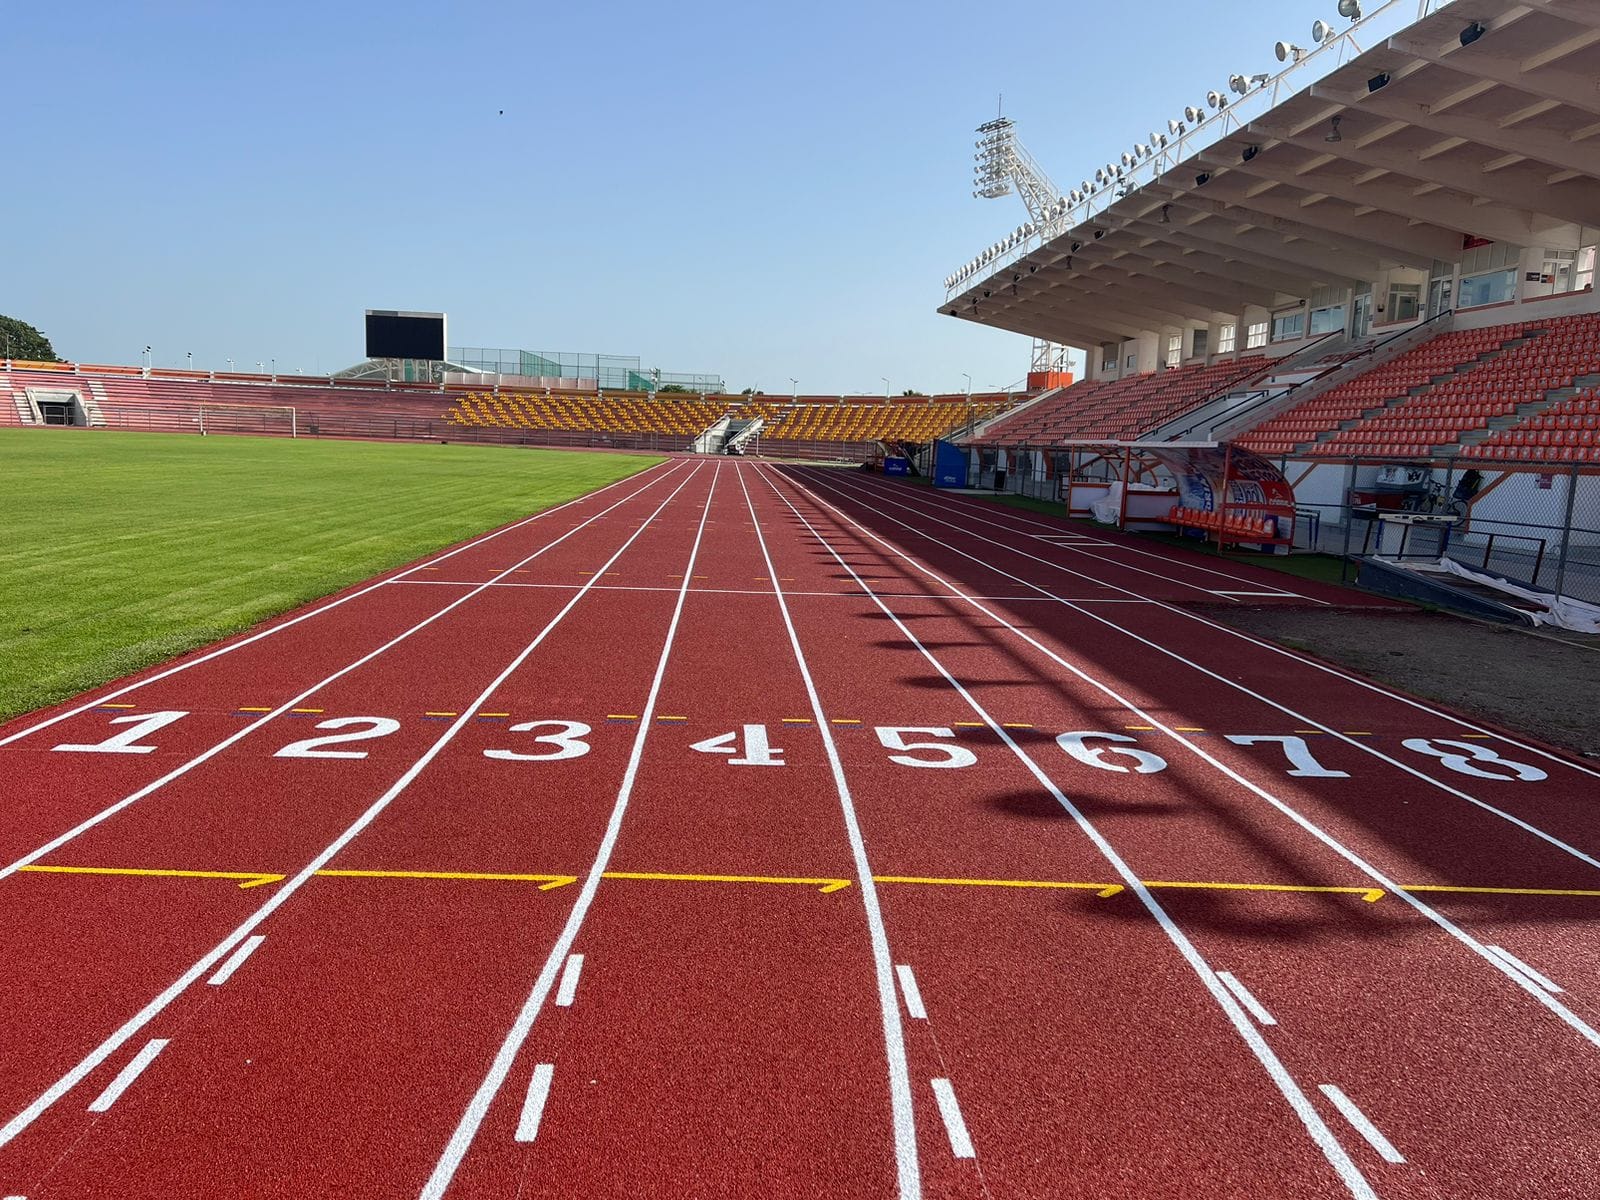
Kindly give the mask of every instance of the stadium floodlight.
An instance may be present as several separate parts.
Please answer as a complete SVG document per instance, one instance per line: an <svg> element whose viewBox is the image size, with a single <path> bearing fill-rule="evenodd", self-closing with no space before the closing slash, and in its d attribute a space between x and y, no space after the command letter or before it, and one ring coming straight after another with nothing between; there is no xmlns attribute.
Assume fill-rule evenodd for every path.
<svg viewBox="0 0 1600 1200"><path fill-rule="evenodd" d="M1275 43L1274 53L1278 62L1287 62L1291 60L1297 63L1306 52L1303 48L1293 43L1280 40Z"/></svg>
<svg viewBox="0 0 1600 1200"><path fill-rule="evenodd" d="M1186 106L1184 111L1186 119L1190 124L1198 124L1204 121L1208 115L1202 110L1193 106Z"/></svg>
<svg viewBox="0 0 1600 1200"><path fill-rule="evenodd" d="M1104 179L1104 170L1098 167L1095 172L1094 179L1097 185L1103 183Z"/></svg>
<svg viewBox="0 0 1600 1200"><path fill-rule="evenodd" d="M1339 0L1337 10L1340 16L1345 17L1353 21L1358 21L1362 19L1362 11L1359 0Z"/></svg>
<svg viewBox="0 0 1600 1200"><path fill-rule="evenodd" d="M1085 180L1080 183L1080 192L1083 196L1087 197L1091 189L1087 180Z"/></svg>
<svg viewBox="0 0 1600 1200"><path fill-rule="evenodd" d="M1182 137L1187 131L1187 127L1184 122L1173 119L1169 119L1168 124L1169 133L1174 136Z"/></svg>
<svg viewBox="0 0 1600 1200"><path fill-rule="evenodd" d="M1225 109L1229 103L1226 95L1215 90L1212 90L1207 93L1206 100L1207 104L1212 108L1219 110Z"/></svg>
<svg viewBox="0 0 1600 1200"><path fill-rule="evenodd" d="M1326 22L1319 19L1312 24L1311 35L1313 42L1319 45L1334 35L1334 29Z"/></svg>
<svg viewBox="0 0 1600 1200"><path fill-rule="evenodd" d="M1151 156L1152 150L1150 145L1143 143L1137 143L1134 149L1135 156L1139 158L1147 158Z"/></svg>
<svg viewBox="0 0 1600 1200"><path fill-rule="evenodd" d="M1248 78L1242 74L1236 73L1229 76L1228 85L1230 90L1242 96L1248 94L1250 84Z"/></svg>

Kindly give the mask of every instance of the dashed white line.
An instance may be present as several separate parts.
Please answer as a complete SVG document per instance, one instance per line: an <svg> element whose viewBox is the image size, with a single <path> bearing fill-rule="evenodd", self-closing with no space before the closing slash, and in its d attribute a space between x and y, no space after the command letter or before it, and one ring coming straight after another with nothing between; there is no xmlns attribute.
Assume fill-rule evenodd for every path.
<svg viewBox="0 0 1600 1200"><path fill-rule="evenodd" d="M936 1078L930 1082L948 1134L954 1156L958 1158L976 1158L975 1152L951 1082L948 1078Z"/></svg>
<svg viewBox="0 0 1600 1200"><path fill-rule="evenodd" d="M907 1012L912 1019L927 1020L927 1015L912 968L908 965L900 964L895 969L904 997Z"/></svg>
<svg viewBox="0 0 1600 1200"><path fill-rule="evenodd" d="M126 1090L165 1047L170 1039L152 1039L88 1107L88 1111L97 1113L109 1110Z"/></svg>
<svg viewBox="0 0 1600 1200"><path fill-rule="evenodd" d="M585 956L578 954L573 954L568 957L559 982L557 993L554 1003L558 1006L567 1007L573 1004Z"/></svg>
<svg viewBox="0 0 1600 1200"><path fill-rule="evenodd" d="M1218 971L1216 975L1247 1011L1263 1026L1274 1026L1278 1023L1271 1014L1231 972Z"/></svg>
<svg viewBox="0 0 1600 1200"><path fill-rule="evenodd" d="M1337 1108L1354 1129L1388 1162L1397 1164L1404 1163L1405 1159L1359 1108L1336 1085L1322 1084L1319 1089Z"/></svg>
<svg viewBox="0 0 1600 1200"><path fill-rule="evenodd" d="M1565 990L1499 945L1485 945L1488 951L1514 969L1522 973L1541 987L1552 994L1560 994Z"/></svg>
<svg viewBox="0 0 1600 1200"><path fill-rule="evenodd" d="M519 1142L531 1142L535 1140L553 1079L554 1064L541 1062L534 1069L515 1133L515 1140Z"/></svg>
<svg viewBox="0 0 1600 1200"><path fill-rule="evenodd" d="M254 935L245 940L207 982L211 986L220 986L228 980L265 939L264 935Z"/></svg>

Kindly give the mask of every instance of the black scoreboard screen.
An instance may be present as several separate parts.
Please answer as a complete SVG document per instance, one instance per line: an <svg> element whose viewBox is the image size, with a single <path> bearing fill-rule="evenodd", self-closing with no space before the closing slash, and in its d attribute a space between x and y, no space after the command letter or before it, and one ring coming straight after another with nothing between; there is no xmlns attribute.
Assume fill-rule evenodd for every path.
<svg viewBox="0 0 1600 1200"><path fill-rule="evenodd" d="M409 312L386 310L365 310L366 357L371 358L440 361L446 359L446 318L444 313Z"/></svg>

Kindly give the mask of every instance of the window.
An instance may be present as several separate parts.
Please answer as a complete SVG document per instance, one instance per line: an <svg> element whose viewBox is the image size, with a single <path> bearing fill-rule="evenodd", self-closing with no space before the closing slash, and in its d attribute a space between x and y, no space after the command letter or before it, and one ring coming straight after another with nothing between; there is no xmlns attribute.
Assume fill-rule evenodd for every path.
<svg viewBox="0 0 1600 1200"><path fill-rule="evenodd" d="M1220 326L1219 330L1218 353L1222 354L1231 353L1235 350L1236 342L1237 326L1233 323L1228 323Z"/></svg>
<svg viewBox="0 0 1600 1200"><path fill-rule="evenodd" d="M1421 300L1421 284L1391 284L1389 291L1387 311L1385 315L1385 322L1390 324L1405 321L1414 320L1419 316Z"/></svg>
<svg viewBox="0 0 1600 1200"><path fill-rule="evenodd" d="M1193 331L1192 347L1191 354L1195 357L1204 357L1207 353L1209 334L1209 328L1199 328Z"/></svg>
<svg viewBox="0 0 1600 1200"><path fill-rule="evenodd" d="M1178 367L1182 361L1182 333L1169 335L1167 343L1166 365L1169 369Z"/></svg>
<svg viewBox="0 0 1600 1200"><path fill-rule="evenodd" d="M1136 367L1137 363L1137 354L1130 354L1125 361L1125 367L1128 369L1132 369Z"/></svg>
<svg viewBox="0 0 1600 1200"><path fill-rule="evenodd" d="M1574 285L1576 290L1583 290L1593 286L1596 262L1597 246L1588 246L1579 251L1577 262L1577 268Z"/></svg>
<svg viewBox="0 0 1600 1200"><path fill-rule="evenodd" d="M1275 342L1299 339L1304 333L1305 315L1300 309L1275 315L1272 321L1271 339Z"/></svg>
<svg viewBox="0 0 1600 1200"><path fill-rule="evenodd" d="M1112 371L1116 369L1119 350L1119 346L1115 344L1107 344L1102 346L1102 371Z"/></svg>
<svg viewBox="0 0 1600 1200"><path fill-rule="evenodd" d="M1260 348L1266 346L1268 341L1269 323L1265 321L1247 326L1247 332L1246 349Z"/></svg>
<svg viewBox="0 0 1600 1200"><path fill-rule="evenodd" d="M1310 314L1309 333L1315 337L1343 328L1345 321L1345 306L1339 305L1315 309Z"/></svg>
<svg viewBox="0 0 1600 1200"><path fill-rule="evenodd" d="M1517 271L1512 269L1465 277L1460 282L1458 297L1458 307L1463 309L1510 301L1516 297Z"/></svg>

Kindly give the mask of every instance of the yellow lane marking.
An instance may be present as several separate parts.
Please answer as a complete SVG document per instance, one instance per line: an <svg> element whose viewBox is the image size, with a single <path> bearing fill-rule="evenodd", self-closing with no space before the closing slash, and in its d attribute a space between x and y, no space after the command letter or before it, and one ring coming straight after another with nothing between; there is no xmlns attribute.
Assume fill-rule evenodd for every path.
<svg viewBox="0 0 1600 1200"><path fill-rule="evenodd" d="M1205 732L1204 728L1194 727L1180 727L1174 726L1172 731L1182 733L1190 733Z"/></svg>
<svg viewBox="0 0 1600 1200"><path fill-rule="evenodd" d="M478 712L477 717L486 717L503 718L511 716L506 712Z"/></svg>
<svg viewBox="0 0 1600 1200"><path fill-rule="evenodd" d="M1318 735L1324 733L1324 730L1316 729L1299 729L1292 731L1297 735Z"/></svg>
<svg viewBox="0 0 1600 1200"><path fill-rule="evenodd" d="M326 710L319 708L297 708L289 710L294 713L311 714L321 714Z"/></svg>
<svg viewBox="0 0 1600 1200"><path fill-rule="evenodd" d="M266 713L273 711L270 707L252 706L240 707L238 711L243 712Z"/></svg>
<svg viewBox="0 0 1600 1200"><path fill-rule="evenodd" d="M1003 723L1002 727L1009 729L1030 729L1035 727L1031 724L1025 723Z"/></svg>
<svg viewBox="0 0 1600 1200"><path fill-rule="evenodd" d="M465 872L411 871L341 869L324 869L315 873L319 876L354 878L453 880L464 881L538 882L540 891L547 891L577 882L578 877L572 875Z"/></svg>
<svg viewBox="0 0 1600 1200"><path fill-rule="evenodd" d="M447 711L428 711L423 715L433 717L451 717L458 716L459 712Z"/></svg>
<svg viewBox="0 0 1600 1200"><path fill-rule="evenodd" d="M1279 884L1167 881L1140 881L1149 889L1165 888L1308 893L1343 894L1360 895L1366 902L1375 903L1386 895L1385 889L1356 886L1324 886Z"/></svg>
<svg viewBox="0 0 1600 1200"><path fill-rule="evenodd" d="M829 723L840 725L858 725L863 722L859 719L852 719L832 718Z"/></svg>
<svg viewBox="0 0 1600 1200"><path fill-rule="evenodd" d="M129 709L136 707L133 703L115 703L107 702L96 706L100 708Z"/></svg>
<svg viewBox="0 0 1600 1200"><path fill-rule="evenodd" d="M1355 737L1372 736L1372 731L1344 731L1344 736Z"/></svg>
<svg viewBox="0 0 1600 1200"><path fill-rule="evenodd" d="M1487 887L1473 887L1449 885L1402 885L1402 890L1410 892L1456 893L1471 894L1600 897L1600 890Z"/></svg>
<svg viewBox="0 0 1600 1200"><path fill-rule="evenodd" d="M1010 880L928 877L883 876L873 875L874 883L949 886L991 887L1025 889L1091 890L1103 897L1113 896L1124 890L1124 885L1086 882Z"/></svg>
<svg viewBox="0 0 1600 1200"><path fill-rule="evenodd" d="M1124 727L1125 729L1133 731L1154 731L1155 726L1145 725L1129 725Z"/></svg>
<svg viewBox="0 0 1600 1200"><path fill-rule="evenodd" d="M681 882L758 883L817 886L823 894L834 892L850 886L851 880L836 878L789 877L642 872L603 872L602 879L669 881Z"/></svg>
<svg viewBox="0 0 1600 1200"><path fill-rule="evenodd" d="M634 720L638 719L638 714L607 714L607 719L614 720Z"/></svg>
<svg viewBox="0 0 1600 1200"><path fill-rule="evenodd" d="M1458 736L1467 739L1488 739L1496 735L1477 733L1465 733Z"/></svg>
<svg viewBox="0 0 1600 1200"><path fill-rule="evenodd" d="M812 723L810 718L782 718L780 723L795 724L805 724Z"/></svg>
<svg viewBox="0 0 1600 1200"><path fill-rule="evenodd" d="M148 869L70 866L45 864L29 864L18 869L28 872L67 874L184 878L240 880L239 887L245 889L282 881L286 877L282 874L255 872L235 872L170 869Z"/></svg>
<svg viewBox="0 0 1600 1200"><path fill-rule="evenodd" d="M987 726L982 722L954 722L954 726L960 728L984 728Z"/></svg>
<svg viewBox="0 0 1600 1200"><path fill-rule="evenodd" d="M685 721L689 718L679 715L664 715L658 714L656 718L659 721L665 721L680 722Z"/></svg>

